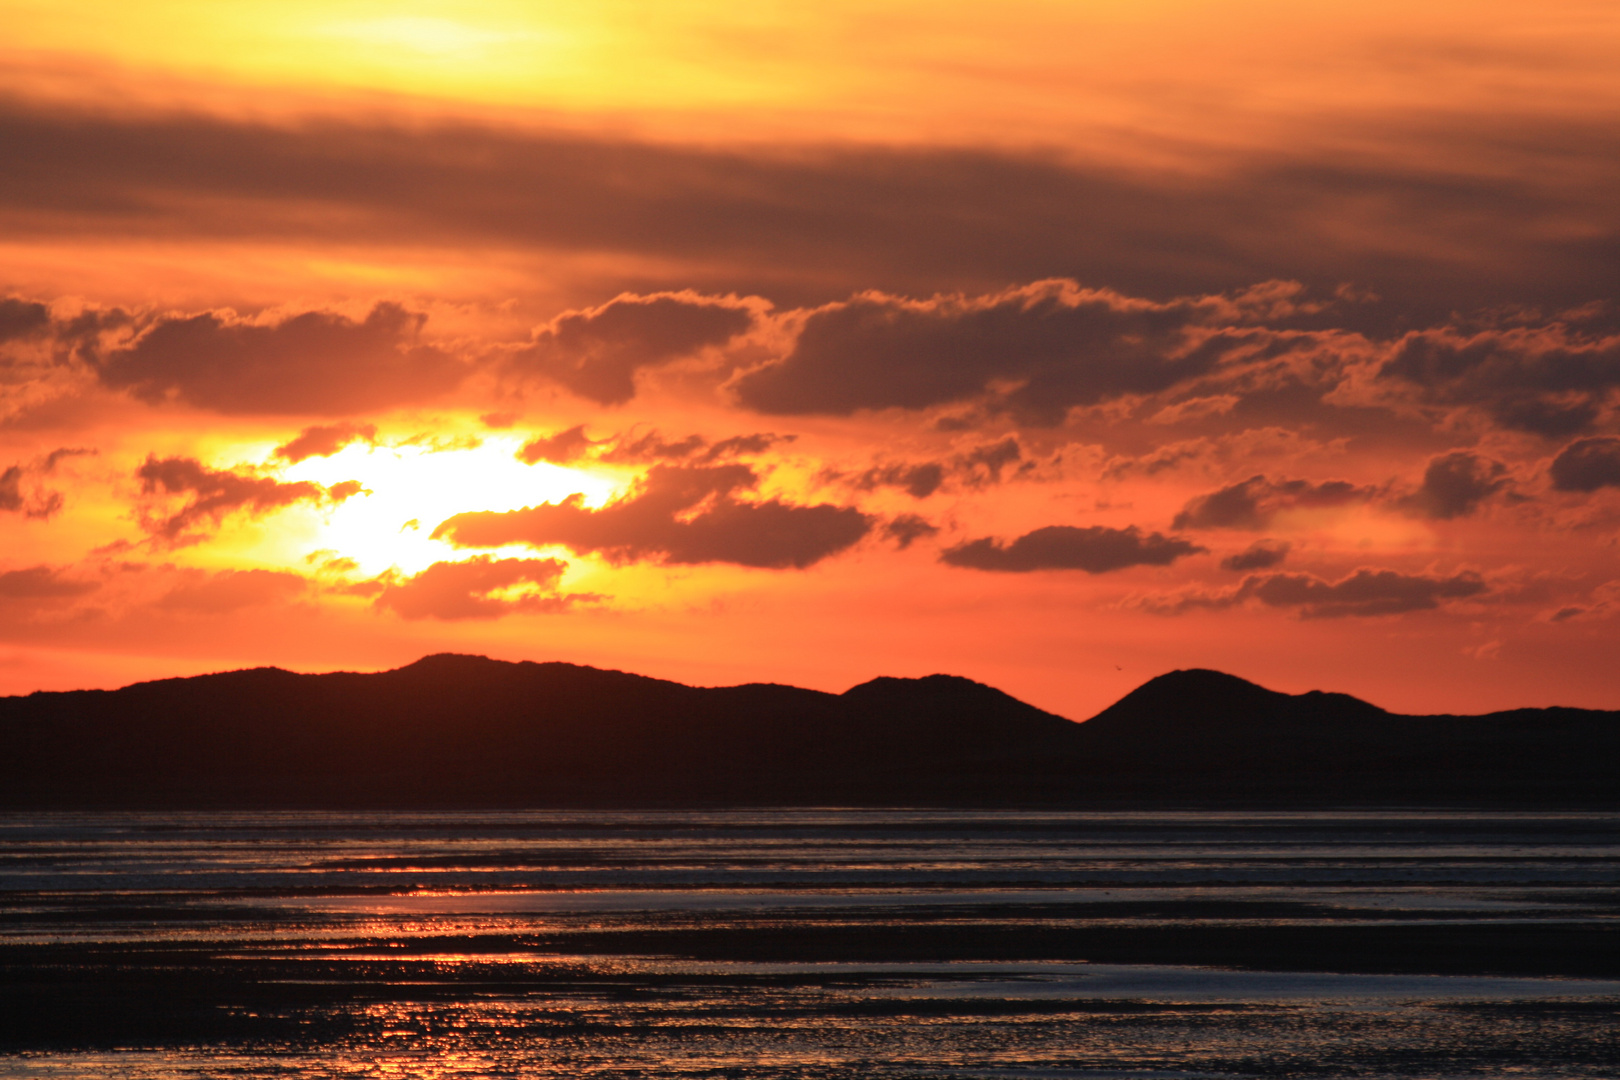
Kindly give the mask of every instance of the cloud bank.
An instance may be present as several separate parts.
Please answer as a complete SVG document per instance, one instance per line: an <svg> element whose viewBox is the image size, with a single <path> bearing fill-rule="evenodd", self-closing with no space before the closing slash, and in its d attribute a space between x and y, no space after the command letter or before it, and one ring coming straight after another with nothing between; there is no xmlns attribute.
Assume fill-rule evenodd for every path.
<svg viewBox="0 0 1620 1080"><path fill-rule="evenodd" d="M871 530L874 519L854 508L828 504L798 505L775 499L745 502L736 496L756 487L760 479L747 465L697 466L654 465L631 493L596 510L585 507L581 496L509 512L474 512L455 515L436 526L432 535L463 547L500 547L508 544L561 545L581 554L598 553L614 562L657 561L673 564L725 563L770 569L803 569L852 546Z"/></svg>
<svg viewBox="0 0 1620 1080"><path fill-rule="evenodd" d="M1205 548L1178 537L1166 537L1158 533L1144 534L1134 526L1121 529L1101 526L1079 527L1058 525L1035 529L1006 544L989 536L947 548L941 558L947 565L987 571L1023 573L1041 570L1080 570L1094 575L1137 566L1165 566L1184 556L1206 552Z"/></svg>

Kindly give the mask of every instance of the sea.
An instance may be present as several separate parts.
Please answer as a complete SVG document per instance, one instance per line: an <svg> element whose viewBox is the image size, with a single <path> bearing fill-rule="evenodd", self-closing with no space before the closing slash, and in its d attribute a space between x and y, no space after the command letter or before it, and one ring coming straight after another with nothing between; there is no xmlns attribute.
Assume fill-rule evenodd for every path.
<svg viewBox="0 0 1620 1080"><path fill-rule="evenodd" d="M45 1080L340 1077L995 1078L1392 1077L1620 1077L1620 813L1419 810L1051 812L822 808L721 811L9 813L0 815L0 1076Z"/></svg>

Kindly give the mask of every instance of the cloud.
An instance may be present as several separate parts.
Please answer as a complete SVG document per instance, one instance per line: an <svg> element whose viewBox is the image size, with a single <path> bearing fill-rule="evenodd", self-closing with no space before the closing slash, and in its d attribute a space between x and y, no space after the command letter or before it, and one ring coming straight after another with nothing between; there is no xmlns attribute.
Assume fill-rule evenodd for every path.
<svg viewBox="0 0 1620 1080"><path fill-rule="evenodd" d="M946 461L896 462L877 464L858 473L848 474L832 469L823 472L822 477L830 481L844 481L857 491L871 491L881 487L899 488L918 500L929 497L951 480L972 489L1002 483L1004 470L1011 465L1022 462L1015 474L1025 474L1034 470L1035 462L1025 460L1023 450L1015 437L1010 436L994 443L984 444L953 455Z"/></svg>
<svg viewBox="0 0 1620 1080"><path fill-rule="evenodd" d="M1220 561L1221 569L1237 572L1245 572L1272 568L1284 562L1292 546L1287 542L1268 539L1263 539L1254 542L1242 551Z"/></svg>
<svg viewBox="0 0 1620 1080"><path fill-rule="evenodd" d="M41 467L41 473L48 475L54 471L56 467L61 461L76 457L97 455L98 451L92 448L76 447L60 447L47 454L43 460Z"/></svg>
<svg viewBox="0 0 1620 1080"><path fill-rule="evenodd" d="M1620 613L1620 580L1609 580L1593 590L1586 604L1565 606L1547 615L1547 621L1554 623L1599 620L1610 618Z"/></svg>
<svg viewBox="0 0 1620 1080"><path fill-rule="evenodd" d="M1411 332L1399 340L1377 372L1377 379L1415 389L1423 402L1478 407L1503 427L1550 437L1569 436L1591 428L1620 383L1620 336L1583 338L1556 322L1548 326L1495 329L1469 334L1449 328Z"/></svg>
<svg viewBox="0 0 1620 1080"><path fill-rule="evenodd" d="M1157 425L1173 425L1223 416L1231 412L1241 399L1237 395L1228 393L1205 397L1194 397L1168 405L1146 418L1145 423Z"/></svg>
<svg viewBox="0 0 1620 1080"><path fill-rule="evenodd" d="M191 458L158 459L151 455L136 472L144 495L165 501L170 497L182 497L185 503L172 513L156 512L143 515L142 526L156 538L174 547L196 542L209 526L217 527L226 516L242 510L257 517L300 502L340 501L362 491L357 481L348 481L326 488L308 481L285 482L230 470L212 469Z"/></svg>
<svg viewBox="0 0 1620 1080"><path fill-rule="evenodd" d="M1104 442L1126 436L1128 451L1109 454L1100 463L1102 478L1112 480L1155 476L1168 472L1181 472L1200 477L1226 477L1238 468L1246 472L1258 463L1286 462L1296 467L1315 460L1327 467L1338 465L1350 449L1352 439L1358 437L1363 446L1383 445L1405 453L1412 442L1433 442L1436 438L1428 424L1403 424L1405 431L1366 430L1333 438L1324 438L1322 414L1316 411L1314 400L1300 402L1299 414L1289 420L1284 409L1267 415L1263 424L1249 426L1255 417L1237 421L1226 431L1211 429L1208 434L1173 442L1158 442L1143 428L1132 432L1125 423L1103 423L1078 435ZM1131 451L1145 443L1147 452L1139 455ZM1368 489L1369 497L1379 493Z"/></svg>
<svg viewBox="0 0 1620 1080"><path fill-rule="evenodd" d="M1003 469L1022 459L1022 450L1016 438L1008 437L996 443L980 446L958 457L955 464L970 474L979 473L980 482L999 483Z"/></svg>
<svg viewBox="0 0 1620 1080"><path fill-rule="evenodd" d="M1330 618L1352 616L1375 616L1434 609L1444 600L1469 598L1485 593L1489 587L1477 573L1463 572L1448 577L1363 568L1333 583L1308 574L1280 573L1249 578L1238 589L1238 599L1253 598L1270 607L1297 607L1306 618Z"/></svg>
<svg viewBox="0 0 1620 1080"><path fill-rule="evenodd" d="M1398 505L1412 512L1439 519L1447 520L1471 514L1482 502L1510 484L1507 467L1501 463L1467 451L1455 451L1431 459L1426 469L1421 487L1417 492L1398 501Z"/></svg>
<svg viewBox="0 0 1620 1080"><path fill-rule="evenodd" d="M1263 530L1278 513L1293 509L1338 507L1373 497L1376 491L1341 480L1315 482L1299 479L1274 481L1263 475L1255 475L1243 481L1191 499L1173 521L1172 527L1179 530L1219 528L1253 530Z"/></svg>
<svg viewBox="0 0 1620 1080"><path fill-rule="evenodd" d="M940 529L919 515L906 513L898 515L886 524L883 529L883 536L896 540L898 549L904 550L917 540L938 534Z"/></svg>
<svg viewBox="0 0 1620 1080"><path fill-rule="evenodd" d="M0 223L13 238L161 237L364 245L630 256L617 288L635 288L650 260L680 265L687 281L716 289L813 291L822 298L871 287L922 294L1067 275L1154 297L1236 289L1271 278L1293 278L1327 290L1348 280L1390 298L1395 311L1439 313L1507 302L1570 306L1612 293L1620 211L1614 206L1616 135L1606 117L1496 110L1431 125L1391 123L1381 130L1379 155L1318 148L1350 145L1347 139L1290 140L1179 171L1173 182L1104 157L943 147L685 145L467 123L312 120L299 124L168 111L73 109L10 98L0 103L0 143L12 151L0 181Z"/></svg>
<svg viewBox="0 0 1620 1080"><path fill-rule="evenodd" d="M776 445L796 441L797 435L779 435L772 433L754 433L747 435L733 436L716 442L709 446L697 460L706 464L729 458L760 454Z"/></svg>
<svg viewBox="0 0 1620 1080"><path fill-rule="evenodd" d="M1196 610L1223 610L1251 602L1270 607L1295 609L1307 619L1384 616L1439 608L1444 601L1483 596L1490 588L1478 573L1462 572L1453 575L1407 574L1389 570L1362 568L1334 582L1306 573L1279 573L1248 576L1239 586L1221 590L1192 589L1173 594L1148 597L1139 602L1144 609L1158 614L1177 615Z"/></svg>
<svg viewBox="0 0 1620 1080"><path fill-rule="evenodd" d="M24 496L21 487L23 471L20 465L12 465L0 474L0 511L23 512L25 504Z"/></svg>
<svg viewBox="0 0 1620 1080"><path fill-rule="evenodd" d="M604 462L626 464L691 461L697 464L709 464L731 458L760 454L776 445L794 441L797 436L761 433L733 436L710 443L702 437L694 434L675 440L667 440L655 429L641 435L619 434L607 440L608 448L597 455Z"/></svg>
<svg viewBox="0 0 1620 1080"><path fill-rule="evenodd" d="M854 488L863 491L870 491L880 487L895 487L904 490L913 497L919 499L925 498L937 491L945 479L945 468L939 461L913 464L895 463L870 468L855 476L851 481Z"/></svg>
<svg viewBox="0 0 1620 1080"><path fill-rule="evenodd" d="M436 618L441 620L488 619L519 612L561 611L587 596L557 596L554 589L569 564L557 559L497 559L487 556L477 556L461 561L435 563L414 576L386 583L374 602L377 607L391 609L406 619Z"/></svg>
<svg viewBox="0 0 1620 1080"><path fill-rule="evenodd" d="M61 492L49 489L43 485L43 478L54 473L58 464L68 458L91 455L97 452L90 449L62 447L26 465L15 464L0 472L0 512L20 513L28 518L43 519L51 517L64 506L64 497Z"/></svg>
<svg viewBox="0 0 1620 1080"><path fill-rule="evenodd" d="M153 405L173 399L226 414L332 414L359 413L427 401L457 386L465 372L464 366L440 349L419 343L425 316L393 303L379 303L360 323L333 312L308 311L271 321L247 320L228 310L160 317L126 344L90 358L103 385L124 390Z"/></svg>
<svg viewBox="0 0 1620 1080"><path fill-rule="evenodd" d="M707 441L695 434L676 440L666 440L656 429L634 437L628 434L617 435L610 441L611 445L598 456L602 461L614 463L639 464L685 460L705 447Z"/></svg>
<svg viewBox="0 0 1620 1080"><path fill-rule="evenodd" d="M1208 438L1199 438L1154 446L1150 453L1141 456L1121 455L1111 458L1103 469L1103 478L1111 480L1123 479L1135 473L1150 477L1162 472L1174 470L1188 464L1215 459L1220 448Z"/></svg>
<svg viewBox="0 0 1620 1080"><path fill-rule="evenodd" d="M338 424L305 428L296 438L276 448L273 452L275 456L295 464L308 458L331 456L355 441L375 442L377 430L375 425L348 422Z"/></svg>
<svg viewBox="0 0 1620 1080"><path fill-rule="evenodd" d="M49 492L33 495L23 491L24 469L19 465L13 465L0 472L0 511L18 513L33 518L49 517L62 507L62 497L59 493Z"/></svg>
<svg viewBox="0 0 1620 1080"><path fill-rule="evenodd" d="M515 372L553 379L579 396L603 405L622 404L634 397L636 372L690 356L707 347L722 345L753 326L755 308L736 299L701 296L695 293L661 293L646 296L624 295L591 310L564 313L536 332L530 344L512 355L509 362Z"/></svg>
<svg viewBox="0 0 1620 1080"><path fill-rule="evenodd" d="M1023 572L1051 569L1075 569L1098 574L1140 565L1166 565L1183 556L1204 552L1204 548L1178 537L1166 537L1158 533L1144 535L1135 526L1119 529L1100 526L1076 527L1059 525L1038 528L1005 545L989 536L948 548L942 553L942 561L950 565L988 571Z"/></svg>
<svg viewBox="0 0 1620 1080"><path fill-rule="evenodd" d="M788 415L822 414L847 415L862 409L919 409L977 398L1004 381L1019 384L1005 394L1005 403L1029 423L1059 423L1070 406L1093 404L1126 395L1155 393L1211 370L1222 357L1222 349L1201 347L1186 331L1208 318L1211 304L1187 301L1157 304L1057 279L981 297L939 296L921 302L874 292L820 308L807 315L791 350L782 360L743 374L732 385L741 404L761 412Z"/></svg>
<svg viewBox="0 0 1620 1080"><path fill-rule="evenodd" d="M99 588L99 583L73 580L63 577L60 570L44 565L0 573L0 601L62 600L84 595Z"/></svg>
<svg viewBox="0 0 1620 1080"><path fill-rule="evenodd" d="M523 445L516 455L519 460L531 465L541 461L557 464L566 464L585 456L595 444L585 435L583 424L548 436L538 437Z"/></svg>
<svg viewBox="0 0 1620 1080"><path fill-rule="evenodd" d="M308 581L298 574L260 569L237 571L228 570L205 576L197 573L195 580L177 586L158 600L155 606L164 609L212 615L229 613L243 608L281 602L301 595L308 590Z"/></svg>
<svg viewBox="0 0 1620 1080"><path fill-rule="evenodd" d="M1550 471L1554 488L1561 491L1591 492L1605 486L1620 486L1620 438L1606 436L1580 439L1571 443L1560 452L1551 464Z"/></svg>
<svg viewBox="0 0 1620 1080"><path fill-rule="evenodd" d="M653 560L674 564L725 563L764 568L804 568L850 547L868 533L874 520L852 507L792 505L775 498L757 502L741 502L735 494L757 487L758 478L750 467L736 464L707 467L656 465L630 494L595 511L585 507L581 496L506 513L478 512L459 514L439 524L431 535L465 547L495 547L519 542L534 546L563 545L578 553L600 553L614 562Z"/></svg>
<svg viewBox="0 0 1620 1080"><path fill-rule="evenodd" d="M2 297L0 301L0 343L43 334L51 328L50 309L44 304L15 297Z"/></svg>

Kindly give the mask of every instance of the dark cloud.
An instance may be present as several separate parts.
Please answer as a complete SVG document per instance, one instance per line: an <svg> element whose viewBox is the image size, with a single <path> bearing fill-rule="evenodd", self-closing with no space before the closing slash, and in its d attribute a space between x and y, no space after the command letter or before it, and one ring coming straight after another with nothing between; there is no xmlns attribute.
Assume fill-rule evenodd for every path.
<svg viewBox="0 0 1620 1080"><path fill-rule="evenodd" d="M1609 193L1620 186L1620 136L1606 118L1534 117L1510 109L1426 126L1387 124L1378 136L1387 153L1312 149L1299 142L1238 156L1223 150L1219 168L1186 169L1173 182L1099 158L944 148L685 146L457 123L307 121L296 125L212 116L66 109L13 98L0 103L0 142L9 152L0 178L0 226L16 241L59 236L245 238L449 248L632 254L621 288L635 288L646 258L679 262L688 282L717 291L817 294L818 302L868 287L919 295L1064 276L1158 297L1232 290L1272 278L1300 279L1326 293L1347 280L1386 296L1393 316L1450 311L1508 302L1568 307L1615 293L1620 256L1620 213ZM1366 145L1350 137L1313 140L1315 147Z"/></svg>
<svg viewBox="0 0 1620 1080"><path fill-rule="evenodd" d="M1269 539L1263 539L1254 542L1242 551L1221 560L1220 566L1225 570L1237 572L1247 572L1272 568L1284 562L1292 546L1288 542Z"/></svg>
<svg viewBox="0 0 1620 1080"><path fill-rule="evenodd" d="M48 475L54 471L56 467L61 461L75 457L95 456L98 452L95 448L72 447L60 447L50 452L43 460L41 467L41 473Z"/></svg>
<svg viewBox="0 0 1620 1080"><path fill-rule="evenodd" d="M1154 533L1144 535L1135 526L1119 529L1104 527L1046 526L1026 534L1005 545L989 536L946 549L941 559L949 565L989 571L1020 572L1053 569L1073 569L1098 574L1139 565L1167 565L1178 558L1208 550L1186 540Z"/></svg>
<svg viewBox="0 0 1620 1080"><path fill-rule="evenodd" d="M38 476L50 470L37 464L27 469L20 465L13 465L0 472L0 512L20 513L29 518L50 518L64 506L64 498L60 492L45 489L38 486ZM32 472L35 478L25 490L24 482ZM55 462L47 458L47 464L53 466Z"/></svg>
<svg viewBox="0 0 1620 1080"><path fill-rule="evenodd" d="M1025 460L1023 451L1017 439L1009 436L997 442L981 445L955 454L945 461L882 462L855 474L829 469L822 473L823 480L847 483L857 491L871 491L883 487L900 489L917 499L927 498L937 491L949 480L970 488L978 488L1000 483L1008 466L1022 462L1016 472L1025 473L1034 469L1034 463Z"/></svg>
<svg viewBox="0 0 1620 1080"><path fill-rule="evenodd" d="M852 478L852 484L857 490L868 491L881 487L893 487L902 489L915 498L921 499L929 496L939 489L945 478L945 467L937 461L913 464L896 463L870 468Z"/></svg>
<svg viewBox="0 0 1620 1080"><path fill-rule="evenodd" d="M0 298L0 343L45 333L51 326L50 310L44 304L13 297Z"/></svg>
<svg viewBox="0 0 1620 1080"><path fill-rule="evenodd" d="M0 511L21 512L24 505L24 497L20 487L24 473L20 465L12 465L0 474Z"/></svg>
<svg viewBox="0 0 1620 1080"><path fill-rule="evenodd" d="M883 535L896 541L899 549L904 550L917 540L938 534L941 530L918 514L899 514L883 527Z"/></svg>
<svg viewBox="0 0 1620 1080"><path fill-rule="evenodd" d="M569 564L557 559L496 559L486 556L476 556L464 561L435 563L416 575L387 583L374 601L377 607L391 609L406 619L436 618L441 620L486 619L521 612L559 611L586 597L556 595L555 587Z"/></svg>
<svg viewBox="0 0 1620 1080"><path fill-rule="evenodd" d="M1426 403L1480 407L1501 426L1549 437L1567 436L1590 429L1620 384L1620 337L1582 338L1558 322L1548 326L1484 331L1470 335L1451 329L1425 330L1404 335L1378 370L1378 380L1413 388Z"/></svg>
<svg viewBox="0 0 1620 1080"><path fill-rule="evenodd" d="M1051 424L1061 421L1070 406L1092 404L1126 395L1153 393L1209 371L1221 359L1222 349L1197 346L1185 332L1208 314L1192 301L1158 304L1128 299L1111 292L1084 290L1069 281L1048 281L982 298L947 296L921 302L871 293L815 310L806 319L792 349L784 359L741 376L733 385L741 404L768 414L849 414L861 409L918 409L970 399L988 392L994 383L1016 381L1021 385L1007 393L1006 404L1028 422Z"/></svg>
<svg viewBox="0 0 1620 1080"><path fill-rule="evenodd" d="M655 429L642 434L633 437L628 434L616 436L609 447L598 456L603 461L613 463L638 464L686 460L707 446L706 440L697 435L690 435L678 440L667 440Z"/></svg>
<svg viewBox="0 0 1620 1080"><path fill-rule="evenodd" d="M774 446L795 440L796 436L761 433L733 436L712 443L695 433L672 441L655 429L640 434L620 433L592 445L604 448L597 450L596 456L600 461L618 464L640 464L686 462L697 464L712 464L719 461L762 453ZM575 447L582 445L572 431L552 437L570 440L561 450L571 454Z"/></svg>
<svg viewBox="0 0 1620 1080"><path fill-rule="evenodd" d="M1363 568L1336 582L1329 582L1309 574L1279 573L1248 578L1235 593L1238 601L1252 598L1267 606L1297 608L1306 619L1387 615L1438 608L1442 601L1483 595L1489 588L1477 573L1463 572L1448 577Z"/></svg>
<svg viewBox="0 0 1620 1080"><path fill-rule="evenodd" d="M354 442L362 440L374 443L377 431L375 425L347 422L331 425L307 427L295 438L275 449L273 454L293 464L311 457L323 457L332 455Z"/></svg>
<svg viewBox="0 0 1620 1080"><path fill-rule="evenodd" d="M1328 581L1308 573L1277 573L1248 576L1239 586L1221 590L1193 589L1165 596L1149 597L1140 602L1145 609L1163 615L1177 615L1196 610L1222 610L1253 602L1269 607L1297 609L1303 618L1373 617L1436 609L1445 601L1486 595L1490 588L1476 572L1461 572L1450 576L1426 574L1406 574L1395 571L1363 568L1337 581Z"/></svg>
<svg viewBox="0 0 1620 1080"><path fill-rule="evenodd" d="M1422 486L1417 492L1399 501L1399 505L1412 512L1439 519L1447 520L1471 514L1483 501L1510 485L1507 467L1501 463L1468 451L1455 451L1431 459L1425 471Z"/></svg>
<svg viewBox="0 0 1620 1080"><path fill-rule="evenodd" d="M1541 395L1529 393L1510 396L1495 404L1493 411L1497 420L1506 428L1534 433L1550 438L1561 438L1591 428L1598 419L1599 411L1597 403L1580 395Z"/></svg>
<svg viewBox="0 0 1620 1080"><path fill-rule="evenodd" d="M63 577L61 571L44 565L0 573L0 600L61 600L83 595L100 588L97 582L76 581Z"/></svg>
<svg viewBox="0 0 1620 1080"><path fill-rule="evenodd" d="M686 293L664 293L647 296L621 296L595 309L563 314L536 332L530 345L512 355L510 363L516 372L552 378L579 396L603 405L622 404L635 396L635 372L695 354L706 347L721 345L753 326L753 309L736 300Z"/></svg>
<svg viewBox="0 0 1620 1080"><path fill-rule="evenodd" d="M1576 440L1563 449L1551 464L1550 471L1554 488L1563 491L1591 492L1605 486L1620 486L1620 437L1594 437Z"/></svg>
<svg viewBox="0 0 1620 1080"><path fill-rule="evenodd" d="M1594 589L1586 603L1569 605L1556 610L1547 616L1548 621L1554 623L1597 620L1611 618L1620 613L1620 580L1610 580Z"/></svg>
<svg viewBox="0 0 1620 1080"><path fill-rule="evenodd" d="M28 464L15 464L0 472L0 512L20 513L27 517L40 519L52 517L64 504L64 497L60 492L49 489L43 485L44 478L52 474L60 462L73 457L93 455L97 452L93 449L61 447Z"/></svg>
<svg viewBox="0 0 1620 1080"><path fill-rule="evenodd" d="M362 490L357 482L345 482L328 489L307 481L289 482L228 470L212 469L191 458L158 459L152 455L136 472L145 496L166 500L174 496L184 499L183 506L171 512L154 512L143 515L143 526L157 539L174 546L196 542L209 527L216 527L227 515L240 511L259 516L301 502L341 501Z"/></svg>
<svg viewBox="0 0 1620 1080"><path fill-rule="evenodd" d="M538 437L525 444L517 453L518 459L529 465L544 461L554 464L566 464L585 456L595 444L585 435L583 424L548 436Z"/></svg>
<svg viewBox="0 0 1620 1080"><path fill-rule="evenodd" d="M1004 468L1022 459L1022 450L1016 438L1008 437L996 443L980 446L960 456L956 462L958 466L971 474L977 471L982 471L982 477L990 483L999 483Z"/></svg>
<svg viewBox="0 0 1620 1080"><path fill-rule="evenodd" d="M382 303L360 323L332 312L308 311L271 322L249 321L229 311L164 316L142 330L130 343L91 358L104 386L127 390L143 401L158 403L173 399L226 414L355 413L426 401L454 388L465 374L464 366L437 348L419 343L419 334L426 317L392 303Z"/></svg>
<svg viewBox="0 0 1620 1080"><path fill-rule="evenodd" d="M707 464L726 459L759 454L777 445L793 441L798 437L793 435L779 435L772 433L755 433L747 435L735 436L720 440L709 446L697 460L701 463Z"/></svg>
<svg viewBox="0 0 1620 1080"><path fill-rule="evenodd" d="M495 547L508 544L563 545L578 553L598 552L614 562L653 560L676 564L724 562L763 568L803 568L854 545L872 528L873 519L851 507L791 505L776 499L744 503L735 496L756 486L759 478L748 466L737 464L706 467L653 465L643 482L624 497L597 510L586 509L579 494L562 502L503 513L481 512L459 514L441 523L431 534L466 547Z"/></svg>
<svg viewBox="0 0 1620 1080"><path fill-rule="evenodd" d="M308 581L298 574L260 569L237 571L229 570L210 575L196 574L195 579L177 586L156 602L158 608L201 614L222 614L248 607L282 602L298 597L308 590Z"/></svg>
<svg viewBox="0 0 1620 1080"><path fill-rule="evenodd" d="M136 315L132 311L119 307L87 307L72 316L54 321L53 335L58 342L70 350L92 350L100 335L106 332L132 327L136 321Z"/></svg>
<svg viewBox="0 0 1620 1080"><path fill-rule="evenodd" d="M1133 473L1149 476L1176 469L1189 463L1216 458L1221 448L1208 438L1197 438L1174 443L1154 445L1150 452L1141 456L1121 455L1110 459L1103 470L1103 478L1119 481Z"/></svg>
<svg viewBox="0 0 1620 1080"><path fill-rule="evenodd" d="M1221 528L1254 530L1264 530L1276 514L1288 509L1334 507L1368 499L1375 494L1374 490L1340 480L1317 482L1298 479L1274 481L1263 475L1255 475L1246 480L1191 499L1173 521L1172 528L1179 529Z"/></svg>

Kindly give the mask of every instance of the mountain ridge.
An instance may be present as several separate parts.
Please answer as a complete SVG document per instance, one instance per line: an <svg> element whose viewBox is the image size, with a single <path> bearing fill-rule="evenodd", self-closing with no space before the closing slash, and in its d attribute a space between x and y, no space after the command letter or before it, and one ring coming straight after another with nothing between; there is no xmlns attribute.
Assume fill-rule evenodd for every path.
<svg viewBox="0 0 1620 1080"><path fill-rule="evenodd" d="M594 666L439 653L386 672L299 674L270 666L137 683L114 690L44 692L0 699L0 805L400 805L699 805L826 802L1021 805L1384 802L1495 804L1620 804L1620 712L1563 708L1506 710L1472 717L1399 715L1339 692L1286 694L1210 669L1181 669L1153 678L1086 721L1074 722L961 676L876 677L837 694L772 683L701 687Z"/></svg>

